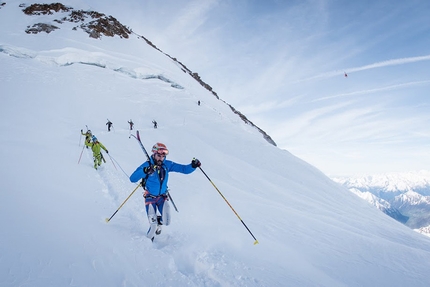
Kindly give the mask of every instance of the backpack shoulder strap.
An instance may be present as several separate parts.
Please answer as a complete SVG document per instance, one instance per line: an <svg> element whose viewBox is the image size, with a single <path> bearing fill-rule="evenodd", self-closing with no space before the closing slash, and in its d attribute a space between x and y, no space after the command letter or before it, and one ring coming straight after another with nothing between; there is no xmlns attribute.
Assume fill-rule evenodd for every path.
<svg viewBox="0 0 430 287"><path fill-rule="evenodd" d="M145 174L147 175L143 178L142 177L141 184L142 187L145 191L146 187L146 182L149 176L149 174ZM151 165L151 162L150 161L146 161L150 164L148 165Z"/></svg>

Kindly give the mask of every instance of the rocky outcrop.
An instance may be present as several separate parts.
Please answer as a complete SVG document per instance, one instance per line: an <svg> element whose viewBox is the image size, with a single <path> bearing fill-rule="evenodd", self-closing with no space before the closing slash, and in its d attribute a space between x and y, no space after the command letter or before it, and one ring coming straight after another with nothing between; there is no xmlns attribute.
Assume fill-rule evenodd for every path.
<svg viewBox="0 0 430 287"><path fill-rule="evenodd" d="M27 15L52 15L58 12L69 13L69 14L58 19L54 19L53 21L59 24L66 22L76 23L79 24L72 29L76 30L79 28L88 33L90 37L98 39L104 36L112 37L117 36L121 38L129 38L131 31L123 25L115 18L111 16L106 16L105 14L93 11L75 10L71 7L68 7L60 3L54 3L50 4L33 4L22 10ZM27 27L26 32L36 34L42 32L50 33L60 27L47 23L37 23L30 27Z"/></svg>

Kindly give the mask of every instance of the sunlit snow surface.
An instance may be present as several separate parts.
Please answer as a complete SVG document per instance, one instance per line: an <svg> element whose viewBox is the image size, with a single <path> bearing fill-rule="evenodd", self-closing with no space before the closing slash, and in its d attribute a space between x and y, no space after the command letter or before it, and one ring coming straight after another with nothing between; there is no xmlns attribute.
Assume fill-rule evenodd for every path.
<svg viewBox="0 0 430 287"><path fill-rule="evenodd" d="M430 240L391 219L330 180L319 171L291 154L267 143L258 131L247 125L224 104L203 88L170 59L138 39L103 38L95 41L82 32L63 29L48 34L28 35L22 31L35 20L21 13L15 0L0 8L0 22L4 28L0 33L0 132L2 136L0 143L2 176L0 198L0 286L429 286ZM179 212L173 212L173 221L153 243L144 236L148 227L141 188L131 196L109 223L104 220L112 215L136 187L127 178L146 158L135 139L129 137L128 122L131 118L141 133L142 141L148 151L155 142L164 142L170 150L169 159L181 163L189 163L193 157L199 158L205 171L260 243L255 246L252 236L206 177L198 169L191 175L171 174L169 186ZM80 132L87 125L108 149L107 162L97 171L93 169L91 152L84 148ZM114 129L107 133L106 119L113 121ZM152 129L152 119L158 120L159 129Z"/></svg>

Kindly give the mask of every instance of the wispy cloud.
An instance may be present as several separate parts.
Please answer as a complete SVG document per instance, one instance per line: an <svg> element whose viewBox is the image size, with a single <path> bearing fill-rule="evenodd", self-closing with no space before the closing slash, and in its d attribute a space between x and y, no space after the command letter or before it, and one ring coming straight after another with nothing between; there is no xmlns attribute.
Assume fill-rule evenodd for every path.
<svg viewBox="0 0 430 287"><path fill-rule="evenodd" d="M259 102L260 103L254 104L249 104L241 105L240 108L241 112L245 113L246 114L255 114L269 112L273 112L273 111L286 108L291 107L299 101L304 96L296 96L298 97L293 97L286 99L288 100L281 101L275 100Z"/></svg>
<svg viewBox="0 0 430 287"><path fill-rule="evenodd" d="M187 3L176 15L179 15L170 24L166 30L166 31L170 36L177 37L186 38L193 34L207 20L210 11L216 6L219 1L217 0L202 1L196 0Z"/></svg>
<svg viewBox="0 0 430 287"><path fill-rule="evenodd" d="M423 61L427 61L430 60L430 55L425 55L427 56L422 56L405 58L395 59L379 62L372 64L360 67L350 69L346 69L349 71L347 72L353 72L365 70L372 69L389 66L400 65L406 64Z"/></svg>
<svg viewBox="0 0 430 287"><path fill-rule="evenodd" d="M336 95L324 97L319 98L311 101L311 102L315 102L332 99L335 98L361 95L375 93L385 91L393 90L397 89L410 87L414 86L430 84L430 80L425 80L427 81L418 81L399 84L382 87L372 89L356 91L348 93L344 93Z"/></svg>
<svg viewBox="0 0 430 287"><path fill-rule="evenodd" d="M342 75L345 73L349 74L355 72L367 70L380 68L390 66L402 65L412 63L423 61L430 61L430 55L424 55L426 56L411 57L405 58L393 59L385 61L378 62L360 67L346 68L342 70L331 71L314 76L304 79L300 80L299 82L307 81L322 78L328 78L337 76Z"/></svg>

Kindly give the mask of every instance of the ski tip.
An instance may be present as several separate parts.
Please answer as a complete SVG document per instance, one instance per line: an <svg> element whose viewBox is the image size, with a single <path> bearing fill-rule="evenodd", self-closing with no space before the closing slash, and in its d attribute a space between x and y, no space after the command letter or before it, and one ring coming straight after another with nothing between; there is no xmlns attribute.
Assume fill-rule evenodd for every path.
<svg viewBox="0 0 430 287"><path fill-rule="evenodd" d="M255 240L254 245L255 245L259 244L258 240Z"/></svg>

